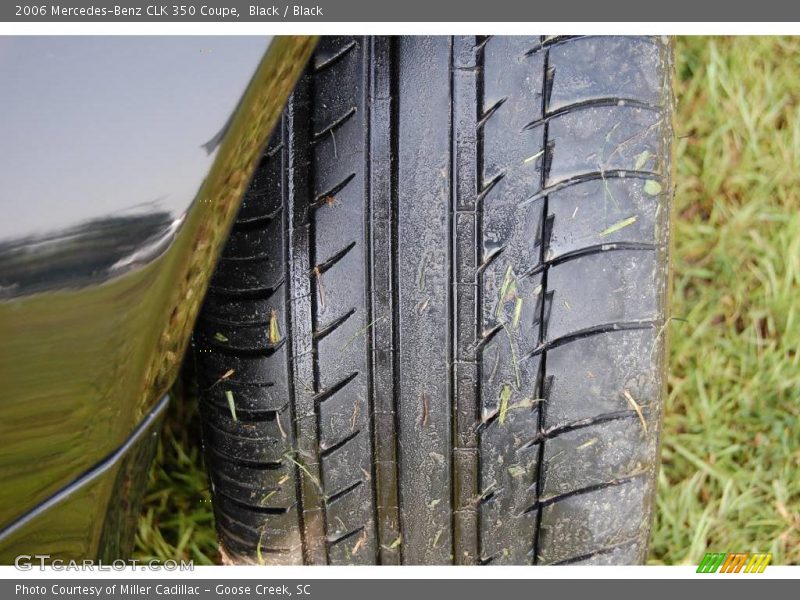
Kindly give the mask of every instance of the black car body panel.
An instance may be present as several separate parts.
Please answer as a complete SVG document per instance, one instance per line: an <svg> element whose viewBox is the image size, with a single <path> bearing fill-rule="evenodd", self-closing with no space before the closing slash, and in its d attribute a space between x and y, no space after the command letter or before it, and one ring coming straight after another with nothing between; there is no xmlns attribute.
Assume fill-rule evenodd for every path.
<svg viewBox="0 0 800 600"><path fill-rule="evenodd" d="M194 37L0 37L0 156L0 337L0 562L10 562L18 554L47 553L65 558L123 555L130 541L130 526L121 524L135 509L135 495L165 403L164 395L174 379L217 256L264 143L314 44L312 38Z"/></svg>

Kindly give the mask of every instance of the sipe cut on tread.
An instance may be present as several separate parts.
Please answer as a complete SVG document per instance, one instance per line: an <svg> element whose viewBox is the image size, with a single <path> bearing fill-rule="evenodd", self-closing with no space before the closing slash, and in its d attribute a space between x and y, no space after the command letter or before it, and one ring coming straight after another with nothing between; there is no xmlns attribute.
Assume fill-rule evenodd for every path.
<svg viewBox="0 0 800 600"><path fill-rule="evenodd" d="M631 37L438 37L324 37L290 100L264 154L214 276L193 336L207 463L222 554L227 562L277 564L635 564L645 558L653 505L663 395L671 180L671 48L668 39Z"/></svg>

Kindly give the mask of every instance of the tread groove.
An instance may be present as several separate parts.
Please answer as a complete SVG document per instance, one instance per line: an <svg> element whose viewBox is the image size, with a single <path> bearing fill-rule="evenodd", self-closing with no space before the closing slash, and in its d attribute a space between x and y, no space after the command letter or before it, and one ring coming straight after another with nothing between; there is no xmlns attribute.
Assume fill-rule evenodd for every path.
<svg viewBox="0 0 800 600"><path fill-rule="evenodd" d="M656 320L645 320L643 321L636 321L616 322L598 325L579 330L553 339L545 341L528 353L522 356L522 360L539 355L551 349L585 338L612 332L623 331L647 329L654 329L657 325Z"/></svg>
<svg viewBox="0 0 800 600"><path fill-rule="evenodd" d="M491 191L506 175L505 171L501 171L489 180L481 189L477 196L477 202L480 204Z"/></svg>
<svg viewBox="0 0 800 600"><path fill-rule="evenodd" d="M476 279L480 277L492 263L498 259L506 250L506 246L501 246L503 247L498 248L489 254L481 264L476 272Z"/></svg>
<svg viewBox="0 0 800 600"><path fill-rule="evenodd" d="M394 542L398 539L403 540L404 518L400 509L401 454L400 437L400 391L397 383L400 371L400 341L399 337L400 319L399 280L399 166L397 160L390 160L383 173L389 177L381 183L389 205L384 217L388 220L388 239L385 246L389 271L387 279L391 290L388 299L388 311L391 316L391 328L388 333L388 350L391 354L386 369L390 378L386 385L389 389L385 392L382 414L388 417L384 420L390 427L391 435L386 437L386 443L377 447L382 450L379 470L383 487L380 496L381 529L380 536L380 558L382 564L403 564L406 552L402 543L398 547ZM394 38L382 38L380 49L386 66L385 76L381 80L381 91L389 98L388 115L388 126L382 131L389 156L397 157L399 153L399 66L397 42Z"/></svg>
<svg viewBox="0 0 800 600"><path fill-rule="evenodd" d="M220 427L216 424L209 421L204 424L204 426L210 428L229 439L240 440L246 442L256 442L271 439L268 437L250 437L238 435ZM239 412L237 409L237 418Z"/></svg>
<svg viewBox="0 0 800 600"><path fill-rule="evenodd" d="M573 36L565 35L560 36L545 36L543 40L538 44L525 52L524 56L530 56L547 49L553 46L562 44L574 40L592 36L582 35L577 35Z"/></svg>
<svg viewBox="0 0 800 600"><path fill-rule="evenodd" d="M340 51L324 60L320 61L315 61L314 66L314 72L317 74L325 70L338 62L353 50L357 45L356 39L343 47Z"/></svg>
<svg viewBox="0 0 800 600"><path fill-rule="evenodd" d="M540 509L573 497L629 483L650 473L646 470L634 474L591 485L552 496L540 498L537 502L525 509L522 514L538 511L541 513Z"/></svg>
<svg viewBox="0 0 800 600"><path fill-rule="evenodd" d="M260 228L270 224L277 218L282 216L284 209L283 205L282 205L266 215L255 216L255 217L237 219L233 225L233 231L248 231ZM281 144L281 149L284 147Z"/></svg>
<svg viewBox="0 0 800 600"><path fill-rule="evenodd" d="M219 261L221 263L237 263L260 262L264 262L270 260L270 256L269 253L260 253L258 254L243 256L220 256Z"/></svg>
<svg viewBox="0 0 800 600"><path fill-rule="evenodd" d="M291 289L287 291L287 331L291 331L291 397L293 401L293 421L297 460L293 460L297 484L301 537L303 541L303 559L306 564L328 564L327 548L323 541L326 535L324 496L319 488L321 477L318 452L319 424L314 394L306 382L312 382L315 390L318 384L318 374L313 341L314 318L317 294L313 277L307 277L314 265L314 223L310 216L314 176L310 152L312 125L311 100L313 93L313 79L306 74L296 88L286 112L287 134L292 147L284 156L288 193L284 201L290 215L285 228L288 233L286 270Z"/></svg>
<svg viewBox="0 0 800 600"><path fill-rule="evenodd" d="M223 380L222 378L217 379L214 383L202 389L202 391L208 391L220 384L224 381L226 386L242 387L247 388L268 388L275 387L275 382L264 382L242 381L232 377Z"/></svg>
<svg viewBox="0 0 800 600"><path fill-rule="evenodd" d="M258 327L263 327L269 325L270 319L247 321L237 321L224 318L217 315L203 313L199 317L199 319L205 322L220 325L245 328Z"/></svg>
<svg viewBox="0 0 800 600"><path fill-rule="evenodd" d="M334 331L349 319L352 315L356 313L356 309L353 308L347 312L326 325L315 331L313 335L316 340L321 340Z"/></svg>
<svg viewBox="0 0 800 600"><path fill-rule="evenodd" d="M268 507L250 504L242 501L229 495L223 491L216 491L215 493L220 496L225 498L229 502L241 508L251 512L268 515L281 515L288 514L294 507L294 505L286 507Z"/></svg>
<svg viewBox="0 0 800 600"><path fill-rule="evenodd" d="M364 483L363 479L357 481L350 485L345 488L335 492L328 496L326 500L329 506L338 500L360 487Z"/></svg>
<svg viewBox="0 0 800 600"><path fill-rule="evenodd" d="M323 274L346 256L356 245L356 241L353 241L321 263L315 266L313 270L316 273Z"/></svg>
<svg viewBox="0 0 800 600"><path fill-rule="evenodd" d="M284 283L284 279L282 278L271 286L250 288L238 289L226 288L209 285L208 289L208 293L214 296L220 296L232 300L269 300L276 292L280 290Z"/></svg>
<svg viewBox="0 0 800 600"><path fill-rule="evenodd" d="M540 355L539 370L537 381L537 397L545 400L538 409L537 430L543 431L546 420L547 397L546 388L547 371L546 362L548 349L545 345L547 325L549 314L547 298L548 294L548 274L549 268L545 267L541 273L542 299L538 318ZM533 541L531 540L533 565L537 564L541 540L542 516L541 496L545 481L545 444L543 440L539 445L536 473L534 481L535 491L535 501L533 506L523 512L527 513L536 509L536 518ZM539 262L544 265L547 259L552 228L549 219L549 196L543 195L543 201L541 223L541 240ZM549 122L545 122L543 127L542 158L543 166L540 177L540 186L544 190L549 175L553 147L549 138ZM547 115L553 77L553 71L549 61L549 46L544 50L543 65L543 82L541 114ZM544 48L545 39L541 43Z"/></svg>
<svg viewBox="0 0 800 600"><path fill-rule="evenodd" d="M209 446L208 451L218 458L234 464L250 468L265 470L277 470L282 468L285 466L283 461L259 461L244 459L226 454L215 447Z"/></svg>
<svg viewBox="0 0 800 600"><path fill-rule="evenodd" d="M478 341L475 345L475 349L479 351L485 348L504 328L504 324L498 324L488 331L482 332L481 336L478 339Z"/></svg>
<svg viewBox="0 0 800 600"><path fill-rule="evenodd" d="M662 181L663 177L661 174L649 171L630 169L613 169L602 171L593 171L577 175L543 188L535 194L525 199L519 201L520 205L525 205L545 197L553 193L574 185L587 182L599 180L620 179L640 179Z"/></svg>
<svg viewBox="0 0 800 600"><path fill-rule="evenodd" d="M394 289L390 294L381 294L378 290L392 288L393 265L392 230L394 223L392 204L392 161L376 160L372 158L391 154L393 125L392 62L392 44L388 38L370 38L366 44L369 65L366 69L370 101L366 109L365 183L366 191L365 209L367 213L365 243L367 258L367 288L366 321L373 324L367 335L368 396L370 435L374 455L371 464L370 491L373 498L373 517L375 525L375 564L400 564L400 550L391 547L393 541L398 538L398 520L396 446L397 433L394 421L395 404L394 339L394 319L376 319L376 315L392 317ZM388 354L391 361L383 359Z"/></svg>
<svg viewBox="0 0 800 600"><path fill-rule="evenodd" d="M576 421L563 425L553 426L540 432L532 439L525 443L519 448L518 452L532 447L546 440L550 440L563 434L601 424L614 421L633 419L638 419L638 414L633 410L625 410L608 413Z"/></svg>
<svg viewBox="0 0 800 600"><path fill-rule="evenodd" d="M492 411L492 413L478 421L475 426L475 433L480 433L487 429L490 425L496 421L499 416L499 410Z"/></svg>
<svg viewBox="0 0 800 600"><path fill-rule="evenodd" d="M343 447L358 436L361 432L360 430L356 430L339 441L327 447L321 446L320 449L320 456L323 458L327 457Z"/></svg>
<svg viewBox="0 0 800 600"><path fill-rule="evenodd" d="M605 554L612 552L617 549L626 547L640 542L642 541L638 538L632 538L619 543L606 546L580 555L546 564L555 566L560 565L568 565L583 561Z"/></svg>
<svg viewBox="0 0 800 600"><path fill-rule="evenodd" d="M333 385L318 392L313 398L314 402L318 404L323 402L331 397L355 379L360 374L357 370Z"/></svg>
<svg viewBox="0 0 800 600"><path fill-rule="evenodd" d="M578 258L615 251L657 251L660 247L651 243L629 242L620 241L622 242L613 242L589 246L568 252L546 261L527 271L521 274L520 277L528 277L542 273L544 270Z"/></svg>
<svg viewBox="0 0 800 600"><path fill-rule="evenodd" d="M353 117L357 112L356 106L352 108L318 132L314 133L312 143L318 143L328 134L333 132Z"/></svg>
<svg viewBox="0 0 800 600"><path fill-rule="evenodd" d="M212 347L221 354L228 356L251 357L263 357L267 358L273 355L285 345L286 338L282 338L277 344L268 344L262 347L237 347L228 345L224 342L220 342L211 337L206 337L203 341L207 346Z"/></svg>
<svg viewBox="0 0 800 600"><path fill-rule="evenodd" d="M504 97L499 100L487 110L477 122L476 127L478 129L482 128L486 123L499 108L508 100Z"/></svg>
<svg viewBox="0 0 800 600"><path fill-rule="evenodd" d="M236 412L239 422L245 424L275 421L279 415L289 408L289 402L279 409L271 409L259 410L236 408ZM219 411L222 414L226 415L230 414L230 409L228 405L209 400L205 400L205 406L213 410Z"/></svg>
<svg viewBox="0 0 800 600"><path fill-rule="evenodd" d="M214 471L211 476L216 479L223 479L240 488L249 490L249 491L263 494L281 491L282 487L268 487L266 488L261 485L251 485L245 484L223 471Z"/></svg>
<svg viewBox="0 0 800 600"><path fill-rule="evenodd" d="M351 173L350 175L346 176L343 180L326 191L316 196L313 204L312 205L312 209L325 204L328 198L333 198L346 187L354 179L356 175L355 173Z"/></svg>
<svg viewBox="0 0 800 600"><path fill-rule="evenodd" d="M327 542L329 546L333 546L343 542L359 534L366 529L363 525L353 530L334 538L328 538Z"/></svg>
<svg viewBox="0 0 800 600"><path fill-rule="evenodd" d="M601 107L609 107L624 106L643 109L658 112L664 109L660 106L632 98L612 97L606 97L580 101L560 108L545 114L545 116L535 119L524 126L523 130L527 131L536 128L553 119L580 110Z"/></svg>
<svg viewBox="0 0 800 600"><path fill-rule="evenodd" d="M450 235L452 248L469 247L469 252L451 251L451 292L450 341L456 363L451 366L452 439L453 535L453 563L458 564L476 564L480 555L480 529L475 500L479 496L478 481L480 469L479 438L474 422L480 413L481 398L479 364L484 346L499 332L494 329L480 339L481 321L477 308L481 303L480 285L460 286L461 278L476 282L485 266L479 266L479 245L475 242L482 237L482 205L476 192L480 189L481 147L476 142L483 126L508 99L503 97L479 117L483 71L483 48L476 37L453 37L451 51L451 212ZM484 195L503 178L502 172L484 190ZM457 315L463 312L473 316L466 324ZM502 253L502 248L488 259L488 264ZM463 221L472 224L467 230L459 226ZM465 70L459 61L467 61Z"/></svg>

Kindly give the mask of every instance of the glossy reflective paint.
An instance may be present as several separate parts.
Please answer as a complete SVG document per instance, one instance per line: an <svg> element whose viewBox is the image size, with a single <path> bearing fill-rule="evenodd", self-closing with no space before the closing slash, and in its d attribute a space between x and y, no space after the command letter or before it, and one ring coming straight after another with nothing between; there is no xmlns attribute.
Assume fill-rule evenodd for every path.
<svg viewBox="0 0 800 600"><path fill-rule="evenodd" d="M156 450L161 426L168 401L165 396L138 426L120 448L71 484L46 500L4 530L0 543L0 564L13 564L19 555L43 554L62 559L99 558L108 563L130 555L138 522L140 501L145 491L147 468Z"/></svg>
<svg viewBox="0 0 800 600"><path fill-rule="evenodd" d="M68 38L0 38L0 288L0 543L11 525L104 460L124 442L172 382L217 255L264 142L314 44L311 38L226 38L72 37Z"/></svg>

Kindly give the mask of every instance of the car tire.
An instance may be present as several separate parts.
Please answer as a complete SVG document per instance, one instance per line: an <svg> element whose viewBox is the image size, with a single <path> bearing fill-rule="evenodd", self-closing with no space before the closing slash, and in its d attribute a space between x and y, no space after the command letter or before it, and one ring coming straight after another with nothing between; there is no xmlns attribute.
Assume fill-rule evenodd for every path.
<svg viewBox="0 0 800 600"><path fill-rule="evenodd" d="M323 37L265 151L212 280L194 335L206 458L222 555L228 563L307 564L631 564L645 560L653 507L665 373L672 137L671 50L669 39L633 37L440 37Z"/></svg>

